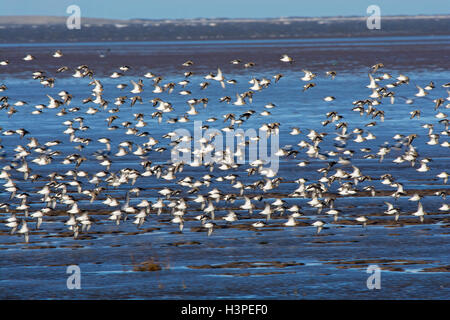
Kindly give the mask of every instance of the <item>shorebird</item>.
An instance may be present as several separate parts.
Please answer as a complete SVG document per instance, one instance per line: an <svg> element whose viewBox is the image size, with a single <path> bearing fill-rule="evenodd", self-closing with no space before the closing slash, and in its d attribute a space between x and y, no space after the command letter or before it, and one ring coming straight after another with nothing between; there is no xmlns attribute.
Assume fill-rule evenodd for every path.
<svg viewBox="0 0 450 320"><path fill-rule="evenodd" d="M443 179L444 184L447 184L448 178L449 177L448 173L447 173L444 171L440 173L436 176L439 178Z"/></svg>
<svg viewBox="0 0 450 320"><path fill-rule="evenodd" d="M419 92L414 95L418 97L423 97L427 95L428 95L428 91L427 93L422 87L418 86L416 86L418 90L418 91Z"/></svg>
<svg viewBox="0 0 450 320"><path fill-rule="evenodd" d="M327 71L326 74L328 76L330 76L333 81L336 76L338 74L334 71Z"/></svg>
<svg viewBox="0 0 450 320"><path fill-rule="evenodd" d="M36 218L37 220L36 225L36 229L39 229L42 223L44 214L43 213L41 210L39 210L31 214L32 219L33 218Z"/></svg>
<svg viewBox="0 0 450 320"><path fill-rule="evenodd" d="M142 209L134 216L135 220L134 218L133 224L136 224L139 229L143 224L145 221L146 216L147 218L147 214L145 210L143 209Z"/></svg>
<svg viewBox="0 0 450 320"><path fill-rule="evenodd" d="M236 95L236 101L232 103L234 104L232 105L241 106L246 104L246 103L244 99L241 95L237 94Z"/></svg>
<svg viewBox="0 0 450 320"><path fill-rule="evenodd" d="M51 55L56 58L60 58L64 55L63 54L61 50L57 50Z"/></svg>
<svg viewBox="0 0 450 320"><path fill-rule="evenodd" d="M363 228L365 228L368 220L365 216L359 216L361 217L357 217L355 220L358 222L362 223Z"/></svg>
<svg viewBox="0 0 450 320"><path fill-rule="evenodd" d="M301 79L301 80L306 81L310 81L316 77L317 75L317 74L310 72L312 71L306 70L302 70L305 74Z"/></svg>
<svg viewBox="0 0 450 320"><path fill-rule="evenodd" d="M370 81L369 85L365 86L370 89L374 89L378 88L378 85L372 75L370 73L368 74Z"/></svg>
<svg viewBox="0 0 450 320"><path fill-rule="evenodd" d="M280 61L285 62L287 62L291 64L294 62L293 58L289 57L287 54L283 54L281 58L280 57Z"/></svg>
<svg viewBox="0 0 450 320"><path fill-rule="evenodd" d="M129 81L132 83L133 87L133 89L129 92L137 94L142 92L143 90L143 84L142 80L140 80L136 83L135 81L131 80Z"/></svg>
<svg viewBox="0 0 450 320"><path fill-rule="evenodd" d="M28 54L22 59L25 61L30 61L35 59L35 57L30 54Z"/></svg>
<svg viewBox="0 0 450 320"><path fill-rule="evenodd" d="M111 212L109 217L107 218L110 220L115 221L116 225L119 225L122 217L122 211L120 210L115 210Z"/></svg>
<svg viewBox="0 0 450 320"><path fill-rule="evenodd" d="M183 216L175 216L171 221L172 223L179 224L179 230L182 231L184 227L184 221L182 217Z"/></svg>
<svg viewBox="0 0 450 320"><path fill-rule="evenodd" d="M244 197L245 203L239 207L244 210L248 210L249 214L251 215L253 213L254 205L251 201L249 197L245 196Z"/></svg>
<svg viewBox="0 0 450 320"><path fill-rule="evenodd" d="M15 234L19 225L19 222L17 218L15 213L12 213L12 215L6 219L7 223L5 225L9 228L11 229L10 232L11 235Z"/></svg>
<svg viewBox="0 0 450 320"><path fill-rule="evenodd" d="M292 135L297 135L302 133L300 129L298 127L294 127L290 133Z"/></svg>
<svg viewBox="0 0 450 320"><path fill-rule="evenodd" d="M391 203L387 202L384 202L387 206L388 207L386 211L383 212L389 215L394 215L395 217L395 221L398 221L400 213L399 209L394 207Z"/></svg>
<svg viewBox="0 0 450 320"><path fill-rule="evenodd" d="M265 207L259 214L265 215L266 217L266 221L269 221L271 216L273 212L273 210L271 208L269 203L267 203L266 202Z"/></svg>
<svg viewBox="0 0 450 320"><path fill-rule="evenodd" d="M286 226L295 226L299 223L296 222L294 217L293 216L289 216L288 219L288 221L283 224Z"/></svg>
<svg viewBox="0 0 450 320"><path fill-rule="evenodd" d="M258 221L252 224L252 226L256 228L261 228L267 226L265 225L267 224L262 221Z"/></svg>
<svg viewBox="0 0 450 320"><path fill-rule="evenodd" d="M208 231L207 230L207 234L209 237L212 233L215 226L215 223L211 222L205 222L203 225L203 227L207 229Z"/></svg>
<svg viewBox="0 0 450 320"><path fill-rule="evenodd" d="M419 217L420 220L423 224L424 220L424 216L426 213L423 208L422 204L419 201L418 206L418 207L417 211L413 212L412 215Z"/></svg>
<svg viewBox="0 0 450 320"><path fill-rule="evenodd" d="M229 211L227 215L222 218L224 220L231 223L232 222L239 220L238 219L238 218L235 212L231 211Z"/></svg>
<svg viewBox="0 0 450 320"><path fill-rule="evenodd" d="M220 83L223 89L224 87L225 89L225 83L224 81L225 79L220 68L217 69L217 74L213 77L211 78L214 80L220 82Z"/></svg>
<svg viewBox="0 0 450 320"><path fill-rule="evenodd" d="M28 223L24 220L22 220L22 224L20 229L16 232L23 235L24 237L25 242L28 243L29 241L29 230L27 224Z"/></svg>
<svg viewBox="0 0 450 320"><path fill-rule="evenodd" d="M340 211L336 209L331 209L326 212L327 214L333 216L334 218L335 223L338 219L338 215L340 214Z"/></svg>
<svg viewBox="0 0 450 320"><path fill-rule="evenodd" d="M317 234L319 234L320 233L322 229L325 224L325 222L320 220L317 221L316 220L313 224L312 222L312 226L316 227L317 229Z"/></svg>

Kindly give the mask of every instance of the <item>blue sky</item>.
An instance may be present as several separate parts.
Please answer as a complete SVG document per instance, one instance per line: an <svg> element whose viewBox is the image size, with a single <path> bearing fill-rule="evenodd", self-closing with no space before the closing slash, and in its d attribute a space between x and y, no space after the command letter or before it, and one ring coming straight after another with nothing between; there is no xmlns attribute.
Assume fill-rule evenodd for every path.
<svg viewBox="0 0 450 320"><path fill-rule="evenodd" d="M445 14L450 14L450 0L306 0L195 0L0 0L0 15L38 15L65 16L67 7L73 4L80 5L82 17L91 17L120 19L141 18L155 19L196 18L200 17L211 18L219 17L236 18L254 18L300 16L348 16L352 15L365 16L367 6L374 4L380 6L382 15L388 15Z"/></svg>

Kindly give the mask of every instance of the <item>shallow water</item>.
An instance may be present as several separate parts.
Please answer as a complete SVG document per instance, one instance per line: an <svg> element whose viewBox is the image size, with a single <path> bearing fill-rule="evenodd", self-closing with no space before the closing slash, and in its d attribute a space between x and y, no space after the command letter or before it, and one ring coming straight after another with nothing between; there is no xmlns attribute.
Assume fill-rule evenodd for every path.
<svg viewBox="0 0 450 320"><path fill-rule="evenodd" d="M157 146L169 148L170 141L161 136L178 128L185 128L193 132L193 120L199 120L213 128L223 128L223 115L233 112L237 115L251 108L257 112L242 125L243 129L256 129L266 122L280 122L280 146L291 145L299 156L280 159L279 176L284 178L280 186L265 195L252 216L237 207L244 203L240 198L233 204L218 203L217 226L210 238L193 217L200 213L199 206L190 201L183 232L170 222L171 216L165 211L158 217L153 211L140 230L132 222L132 216L118 227L106 218L103 195L91 204L88 196L77 195L75 186L68 188L83 210L88 210L96 223L76 240L64 224L68 215L45 217L40 230L34 230L34 220L29 218L30 243L25 244L19 235L11 235L4 223L10 213L0 212L0 298L43 299L137 299L271 298L276 299L448 299L450 295L449 267L450 263L449 222L448 213L437 210L445 201L433 192L450 189L436 175L449 169L450 159L448 148L426 144L428 129L422 128L422 124L433 123L436 134L445 129L435 116L433 99L449 96L441 85L450 80L450 36L343 39L296 40L127 43L0 45L0 60L9 59L10 65L0 68L0 83L6 84L10 104L23 99L28 105L15 107L18 112L9 118L4 109L0 121L2 131L24 128L31 132L22 139L17 135L1 137L2 167L14 160L15 146L28 144L27 137L36 137L40 143L59 139L63 143L50 149L61 151L47 167L30 163L31 171L44 177L54 171L64 174L75 166L60 164L66 155L78 153L87 158L79 168L91 174L103 169L92 154L105 146L96 140L103 136L111 138L114 154L120 141L127 140L142 144L149 138L126 135L120 124L123 120L136 124L133 114L142 112L148 125L142 129L160 142ZM308 199L288 197L299 186L293 181L302 177L313 183L323 175L316 171L339 157L330 157L325 161L310 158L297 145L311 129L328 134L320 144L321 154L335 149L335 122L322 127L327 111L337 111L349 125L348 132L359 127L374 134L378 138L359 144L349 139L347 148L355 151L351 161L374 180L358 183L358 191L369 184L382 191L372 198L366 193L337 198L334 206L342 211L340 220L336 223L307 204ZM378 108L385 111L384 122L352 111L353 101L367 98L371 91L367 88L369 67L379 62L385 63L383 70L395 77L403 73L410 77L410 84L394 88L396 99L392 105L386 97ZM393 149L381 163L378 159L364 159L360 148L371 148L374 154L382 144L395 145L393 137L397 133L418 135L413 143L421 157L433 158L428 172L419 173L407 163L396 164L391 161L404 151ZM208 106L197 105L198 114L185 123L168 124L165 120L183 115L189 109L178 85L173 93L151 93L151 81L142 77L148 70L163 77L162 83L182 81L186 69L194 72L187 87L195 98L209 97ZM204 168L185 167L175 180L165 181L151 177L140 177L134 186L143 189L138 197L132 197L130 204L135 206L143 199L155 201L161 188L182 189L181 197L194 197L175 182L187 176L199 179L206 173ZM257 230L249 225L260 219L259 209L276 198L282 198L290 205L301 205L304 215L297 220L306 224L295 227L283 227L287 215L275 215L267 227ZM104 87L104 99L110 102L108 108L93 115L84 114L88 107L80 102L91 94L90 78L77 79L72 77L72 68L82 64L89 64ZM132 96L129 86L121 92L115 85L144 78L143 104L122 104L115 124L121 127L114 131L107 130L106 121L115 97L122 95ZM74 97L69 107L81 107L80 111L59 117L55 115L60 109L46 110L40 115L31 115L34 105L49 103L46 94L56 97L61 89L70 92ZM251 77L272 79L270 87L254 94L252 103L240 107L218 102L219 97L247 91ZM380 183L380 175L391 173L408 194L395 201L402 213L398 224L384 214L384 201L395 202L390 195L397 189ZM93 140L79 153L63 131L62 122L81 115L89 129L76 135ZM23 181L21 173L13 172L21 192L29 192L30 212L43 208L35 192L49 180ZM204 92L198 85L207 73L216 71L217 66L221 67L226 78L237 80L237 85L227 84L224 91L214 80ZM173 104L174 111L165 115L160 125L149 115L155 110L148 100L158 97ZM139 156L129 154L123 158L113 157L112 172L124 168L142 169ZM381 290L368 290L366 268L373 263L381 267ZM81 268L81 290L68 290L66 267L75 264ZM409 214L417 209L417 203L407 200L415 191L424 194L421 202L428 213L423 224ZM54 88L43 87L30 73L37 70L44 70L56 79ZM317 72L316 86L303 93L302 68ZM145 272L133 271L135 265L152 259L162 267L161 271ZM239 192L227 182L213 182L209 188L201 187L201 195L217 186L225 194ZM152 152L147 157L155 164L163 164L170 160L170 151ZM431 80L437 85L426 98L415 98L416 84L425 87ZM227 212L223 208L235 208L241 220L229 225L219 219ZM104 184L109 194L123 202L130 184L115 189ZM244 184L251 184L262 177L246 175L245 165L231 172L241 176ZM122 65L132 66L123 78L112 79L108 76ZM9 200L9 192L1 190L0 200L13 207L20 205L20 199ZM230 65L229 61L236 58L257 63L254 68ZM329 223L318 236L311 224L317 218ZM269 118L258 115L270 101L276 105ZM367 228L355 224L354 218L365 214L370 220ZM293 65L281 63L278 59L284 52L296 59ZM65 55L60 59L52 58L50 54L59 47ZM421 118L409 119L409 111L421 109ZM28 63L20 60L28 52L37 57ZM300 127L303 133L297 136L289 135L292 127ZM284 76L276 85L271 77L280 71ZM334 80L325 76L327 70L335 70L338 74ZM66 64L71 70L56 74L56 68ZM180 65L189 58L195 62L189 69ZM295 165L301 160L311 161L309 166L301 168ZM414 104L406 105L402 97L414 97ZM337 98L331 103L321 100L329 94ZM216 169L211 173L216 176L232 173ZM337 193L338 183L333 183L328 192ZM246 194L265 194L260 190L245 190ZM79 178L85 188L92 188L85 178ZM364 127L369 121L377 121L376 127ZM448 136L440 134L439 142L448 141ZM217 122L206 123L206 118L217 117ZM69 207L58 204L57 209L63 212ZM438 111L449 113L444 104ZM343 166L344 171L351 172L351 166Z"/></svg>

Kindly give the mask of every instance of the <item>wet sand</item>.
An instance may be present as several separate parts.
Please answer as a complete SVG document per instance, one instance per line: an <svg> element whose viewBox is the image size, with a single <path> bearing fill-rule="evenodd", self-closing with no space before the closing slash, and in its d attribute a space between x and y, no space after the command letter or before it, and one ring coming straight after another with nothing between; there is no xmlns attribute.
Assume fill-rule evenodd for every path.
<svg viewBox="0 0 450 320"><path fill-rule="evenodd" d="M277 189L266 193L260 190L245 190L245 195L263 195L252 215L238 207L244 202L240 199L231 204L218 203L215 212L217 225L210 237L194 217L203 211L190 201L183 231L170 222L171 216L165 208L159 216L152 212L141 229L132 224L132 215L118 226L106 219L109 212L101 203L106 198L102 195L92 203L76 193L76 187L67 190L88 211L95 224L76 239L63 223L67 220L66 208L59 205L51 215L45 217L40 230L34 230L34 223L30 223L30 243L25 244L22 237L10 234L4 223L10 213L0 212L0 297L4 299L200 299L210 298L252 299L448 299L450 295L449 267L450 263L450 215L437 209L449 200L435 194L440 191L448 194L450 187L435 175L449 168L450 158L447 149L427 145L426 130L421 125L435 120L432 102L423 100L413 106L422 109L422 118L409 121L409 113L413 108L400 102L394 106L385 104L386 120L369 129L378 137L374 142L365 144L374 150L386 141L394 145L392 138L397 131L407 135L421 130L414 144L422 156L431 157L430 171L419 175L409 164L396 165L391 161L402 152L394 149L381 164L378 159L364 159L357 143L350 146L356 151L351 161L373 179L357 185L358 189L369 184L376 187L375 197L361 190L351 197L338 195L335 184L324 196L336 197L335 207L342 211L337 222L307 205L308 199L289 196L297 186L294 180L304 176L311 183L322 176L316 171L327 163L310 159L304 154L280 161L279 176L284 177ZM353 127L362 127L373 118L363 118L351 111L352 101L367 96L367 67L383 60L387 71L396 74L403 72L422 85L432 80L439 84L446 83L450 78L448 67L450 43L448 39L404 40L328 40L314 44L299 42L270 42L182 44L92 44L88 46L61 46L66 58L63 63L71 67L88 62L109 89L116 83L106 77L120 65L132 65L129 76L118 80L128 82L148 71L160 73L179 81L183 61L194 59L195 83L201 79L201 75L223 65L224 73L235 78L245 87L251 74L270 77L276 72L284 72L277 91L261 92L252 105L244 109L218 104L217 99L224 93L211 87L211 103L197 118L202 120L231 111L238 113L251 108L261 112L265 102L272 101L278 106L271 112L281 123L282 144L296 145L311 128L331 135L320 145L324 151L333 149L334 126L322 127L320 123L330 109L337 109ZM48 102L45 93L56 95L63 88L78 96L72 104L79 107L87 89L68 74L56 75L54 60L49 56L54 46L30 46L26 47L1 47L1 55L12 62L0 81L7 83L11 101L22 99L29 101L30 107L20 107L18 114L0 121L1 130L27 126L38 118L28 115L32 105ZM96 118L77 113L58 118L46 110L47 116L39 118L41 127L33 126L28 130L42 142L56 139L61 121L83 115L91 129L103 134L107 132ZM283 199L290 205L296 204L302 207L297 227L286 227L287 214L275 213L265 228L255 228L250 224L265 218L258 212L276 199ZM318 79L318 86L302 96L298 71L305 66L320 73L333 68L339 73L335 81ZM62 144L53 148L63 152L48 166L32 168L44 176L55 170L65 172L70 169L60 164L66 154L75 152L65 136ZM137 181L135 186L142 188L140 195L132 199L133 206L143 199L155 200L161 187L160 181L153 177ZM57 78L57 87L43 91L41 86L29 79L31 72L39 69L50 70ZM92 153L103 147L94 142L79 152L88 159L79 167L90 174L100 169ZM14 148L23 142L18 138L2 137L2 167L12 161ZM405 195L396 200L391 196L397 189L380 184L380 175L389 173L405 186ZM68 290L66 268L77 264L81 270L81 290ZM366 283L370 264L381 267L381 290L368 290ZM133 113L149 113L151 106L147 103L120 110L120 121L133 120ZM407 199L415 193L420 194L427 213L423 222L410 214L417 210L417 203ZM115 160L111 170L115 171L125 167L135 168L139 158L131 156ZM163 134L176 128L165 123L159 127L152 124L148 131L164 144ZM281 51L297 57L294 73L278 60ZM399 222L383 213L386 209L385 200L401 208ZM237 194L228 182L214 182L209 189L201 189L200 195L217 186L225 194ZM32 194L50 180L45 178L35 183L22 182L21 189ZM199 180L205 170L186 166L176 181L190 175ZM237 57L257 64L252 69L234 68L228 61ZM182 115L186 110L184 98L172 97L176 116ZM23 65L20 59L25 51L37 56L36 65ZM128 185L107 191L123 203ZM333 105L316 104L325 94L335 94L338 99ZM232 172L243 177L246 184L252 184L259 178L247 175L243 167ZM230 224L221 219L230 209L235 210L240 220ZM166 152L151 155L154 163L165 163L170 155ZM326 220L325 228L317 235L311 223L318 219ZM304 134L294 138L288 134L292 126L300 126ZM32 195L30 213L40 208L39 197ZM0 201L17 205L17 200L9 200L9 194L2 191ZM247 126L255 128L267 119L249 119ZM369 219L365 228L354 220L362 214ZM412 95L416 92L414 84L399 94ZM311 161L305 169L295 166L301 160ZM444 88L436 88L434 97L446 95ZM178 196L193 199L186 188ZM175 189L181 187L173 181L163 185ZM210 173L217 176L227 173L216 170ZM106 58L97 56L109 48ZM351 166L341 166L351 172ZM201 92L193 90L194 97Z"/></svg>

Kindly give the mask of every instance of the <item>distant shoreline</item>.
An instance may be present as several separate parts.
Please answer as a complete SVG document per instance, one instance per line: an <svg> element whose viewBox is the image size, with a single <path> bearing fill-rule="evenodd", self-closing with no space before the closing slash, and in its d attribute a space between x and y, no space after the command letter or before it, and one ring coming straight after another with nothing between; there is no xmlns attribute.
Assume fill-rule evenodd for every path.
<svg viewBox="0 0 450 320"><path fill-rule="evenodd" d="M169 24L173 23L177 24L206 23L259 23L284 22L309 22L326 21L330 22L343 21L364 21L368 16L339 16L317 17L287 17L265 18L206 18L184 19L141 19L137 18L133 19L109 19L86 17L81 16L81 24L101 25L118 24L116 23L129 24ZM0 26L5 24L10 25L38 25L61 24L65 24L69 15L65 16L36 16L32 15L18 16L0 16ZM450 14L437 14L435 15L382 15L382 20L415 20L420 19L424 20L445 19L450 19Z"/></svg>
<svg viewBox="0 0 450 320"><path fill-rule="evenodd" d="M88 42L171 41L230 40L242 40L253 39L257 40L282 39L338 38L422 35L450 35L450 15L437 15L427 16L381 16L381 30L368 30L366 23L367 17L322 17L318 18L298 17L262 19L218 19L146 20L142 19L122 20L99 19L93 18L81 18L81 30L69 30L65 25L67 17L15 16L0 16L0 43Z"/></svg>

